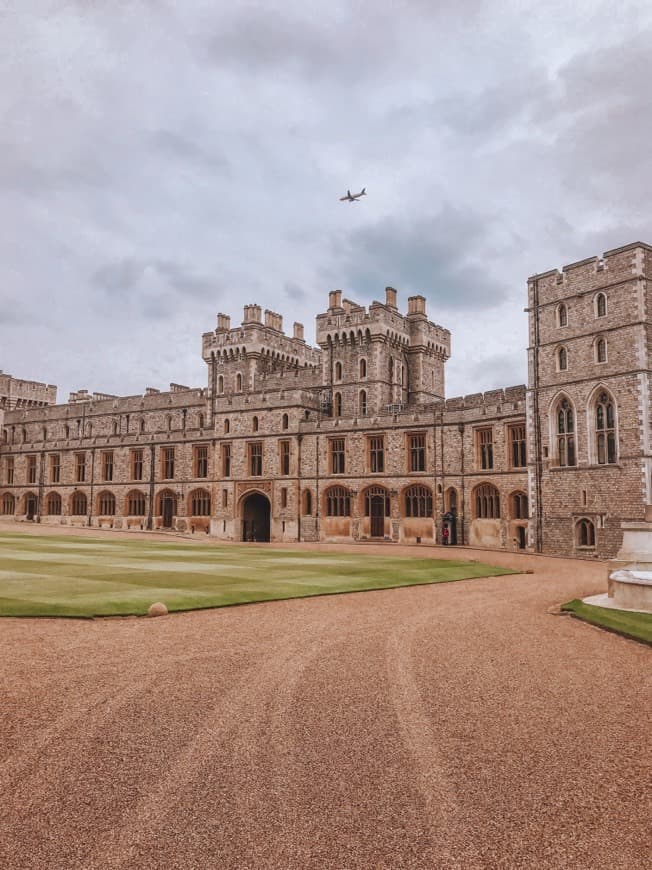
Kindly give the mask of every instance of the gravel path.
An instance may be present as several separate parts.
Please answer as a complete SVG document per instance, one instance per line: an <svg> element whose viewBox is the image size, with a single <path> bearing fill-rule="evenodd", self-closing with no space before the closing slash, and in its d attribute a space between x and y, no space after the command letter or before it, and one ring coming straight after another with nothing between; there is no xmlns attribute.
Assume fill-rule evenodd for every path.
<svg viewBox="0 0 652 870"><path fill-rule="evenodd" d="M0 866L8 868L354 868L642 868L650 865L650 760L649 695L650 648L546 611L564 601L605 589L605 565L493 553L493 561L533 568L534 574L256 605L146 619L0 621ZM466 557L488 558L485 553L462 551Z"/></svg>

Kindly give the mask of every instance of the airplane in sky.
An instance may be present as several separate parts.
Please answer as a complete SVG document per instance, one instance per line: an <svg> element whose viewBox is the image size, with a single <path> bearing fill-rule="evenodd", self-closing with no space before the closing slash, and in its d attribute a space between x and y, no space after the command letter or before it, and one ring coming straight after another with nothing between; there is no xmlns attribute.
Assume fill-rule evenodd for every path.
<svg viewBox="0 0 652 870"><path fill-rule="evenodd" d="M355 194L351 194L350 190L347 190L346 196L340 197L340 201L344 201L353 202L358 201L362 196L366 195L366 188L363 188L360 193Z"/></svg>

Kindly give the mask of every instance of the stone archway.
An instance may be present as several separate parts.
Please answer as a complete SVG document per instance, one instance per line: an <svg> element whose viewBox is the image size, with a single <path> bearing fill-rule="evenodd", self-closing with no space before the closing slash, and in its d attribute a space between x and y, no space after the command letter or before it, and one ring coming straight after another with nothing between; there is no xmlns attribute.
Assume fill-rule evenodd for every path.
<svg viewBox="0 0 652 870"><path fill-rule="evenodd" d="M270 535L271 506L269 499L260 492L252 492L244 497L242 501L242 540L253 542L270 542Z"/></svg>

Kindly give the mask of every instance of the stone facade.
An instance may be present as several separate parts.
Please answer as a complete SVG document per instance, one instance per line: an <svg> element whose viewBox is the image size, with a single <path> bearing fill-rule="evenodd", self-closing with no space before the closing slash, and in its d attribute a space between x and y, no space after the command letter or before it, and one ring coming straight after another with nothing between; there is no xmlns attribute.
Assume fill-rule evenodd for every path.
<svg viewBox="0 0 652 870"><path fill-rule="evenodd" d="M65 404L31 407L7 402L0 447L0 514L17 520L124 528L170 528L179 532L208 533L220 540L442 542L583 556L611 556L619 549L621 521L642 519L652 494L649 440L649 321L646 280L652 266L652 247L638 243L529 279L529 384L446 400L443 369L451 351L449 331L427 319L425 297L411 296L406 314L399 312L396 290L387 287L384 300L366 308L331 291L327 310L316 317L317 349L305 343L303 325L294 323L292 336L284 335L281 315L246 304L242 323L232 329L229 316L219 313L216 329L202 336L202 355L207 365L207 387L195 390L173 383L167 393L148 388L142 396L116 397L79 390ZM53 388L37 385L34 391L54 402Z"/></svg>

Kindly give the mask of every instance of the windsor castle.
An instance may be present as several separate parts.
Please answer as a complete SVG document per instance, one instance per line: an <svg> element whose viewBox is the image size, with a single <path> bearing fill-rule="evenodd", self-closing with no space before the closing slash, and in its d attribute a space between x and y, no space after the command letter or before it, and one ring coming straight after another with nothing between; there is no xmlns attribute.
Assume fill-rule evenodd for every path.
<svg viewBox="0 0 652 870"><path fill-rule="evenodd" d="M326 310L316 316L316 348L306 343L301 323L286 335L280 315L246 304L241 324L233 326L228 315L217 314L217 328L202 335L202 355L207 367L206 386L195 389L172 383L166 393L148 387L143 395L120 397L78 391L64 404L56 404L56 387L0 375L0 519L120 529L167 529L232 541L380 541L422 544L443 543L603 558L614 556L622 540L621 521L644 520L652 501L652 454L650 444L650 373L652 349L652 246L636 242L528 279L528 384L454 398L445 398L445 366L451 352L450 331L429 320L424 296L411 296L403 312L393 287L366 308L333 290Z"/></svg>

